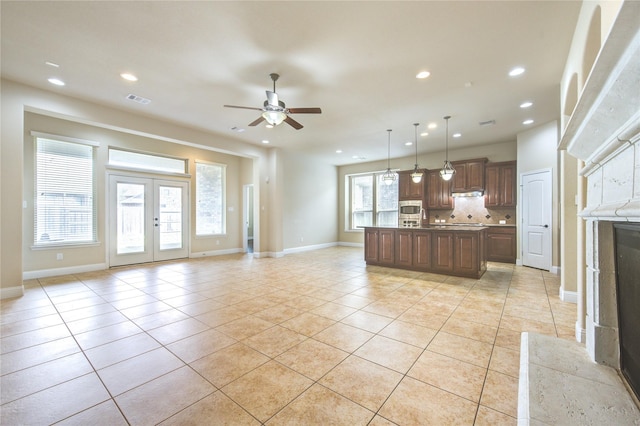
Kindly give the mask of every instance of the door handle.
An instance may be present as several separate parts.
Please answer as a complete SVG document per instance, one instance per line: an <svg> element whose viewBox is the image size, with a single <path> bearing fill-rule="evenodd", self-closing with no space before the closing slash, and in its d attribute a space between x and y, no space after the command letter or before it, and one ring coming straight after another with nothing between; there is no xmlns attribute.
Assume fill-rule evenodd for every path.
<svg viewBox="0 0 640 426"><path fill-rule="evenodd" d="M549 228L549 225L544 225L545 228Z"/></svg>

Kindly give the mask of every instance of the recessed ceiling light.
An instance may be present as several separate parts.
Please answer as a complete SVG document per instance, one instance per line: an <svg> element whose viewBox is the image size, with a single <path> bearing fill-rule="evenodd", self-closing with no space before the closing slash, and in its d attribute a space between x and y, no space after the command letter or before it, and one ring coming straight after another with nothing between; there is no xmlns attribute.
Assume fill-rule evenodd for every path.
<svg viewBox="0 0 640 426"><path fill-rule="evenodd" d="M231 128L231 130L239 133L244 132L245 130L244 128L240 128L236 126L235 126Z"/></svg>
<svg viewBox="0 0 640 426"><path fill-rule="evenodd" d="M455 133L451 136L454 138L458 138L462 136L462 134L460 133Z"/></svg>
<svg viewBox="0 0 640 426"><path fill-rule="evenodd" d="M138 78L134 75L130 73L121 73L120 76L125 80L133 82L138 81Z"/></svg>
<svg viewBox="0 0 640 426"><path fill-rule="evenodd" d="M427 129L436 129L438 127L437 123L433 122L431 123L429 123L427 127L429 128Z"/></svg>
<svg viewBox="0 0 640 426"><path fill-rule="evenodd" d="M514 77L523 74L525 71L526 70L522 67L515 67L509 72L509 76Z"/></svg>
<svg viewBox="0 0 640 426"><path fill-rule="evenodd" d="M423 132L419 135L422 137L425 137L429 135L429 133L427 132Z"/></svg>
<svg viewBox="0 0 640 426"><path fill-rule="evenodd" d="M524 121L523 120L522 124L527 125L534 123L534 120L532 119L528 119Z"/></svg>
<svg viewBox="0 0 640 426"><path fill-rule="evenodd" d="M421 79L425 79L429 77L430 76L430 72L428 71L420 71L416 76L416 78Z"/></svg>
<svg viewBox="0 0 640 426"><path fill-rule="evenodd" d="M45 61L45 64L52 67L59 68L60 66L59 64L48 61Z"/></svg>
<svg viewBox="0 0 640 426"><path fill-rule="evenodd" d="M48 81L52 84L59 86L64 86L65 84L63 81L57 78L49 78Z"/></svg>
<svg viewBox="0 0 640 426"><path fill-rule="evenodd" d="M352 158L358 160L365 160L366 158L366 157L359 155L353 155Z"/></svg>
<svg viewBox="0 0 640 426"><path fill-rule="evenodd" d="M274 127L274 126L270 124L266 124L265 127L269 129L275 128Z"/></svg>
<svg viewBox="0 0 640 426"><path fill-rule="evenodd" d="M405 146L412 146L413 144L414 143L410 141L406 141L408 142L405 142Z"/></svg>
<svg viewBox="0 0 640 426"><path fill-rule="evenodd" d="M336 150L335 152L339 154L343 152L341 149Z"/></svg>
<svg viewBox="0 0 640 426"><path fill-rule="evenodd" d="M270 143L269 140L262 140L261 142L264 144L269 144Z"/></svg>
<svg viewBox="0 0 640 426"><path fill-rule="evenodd" d="M528 101L527 102L523 102L520 106L520 108L528 108L532 106L533 104L532 102Z"/></svg>

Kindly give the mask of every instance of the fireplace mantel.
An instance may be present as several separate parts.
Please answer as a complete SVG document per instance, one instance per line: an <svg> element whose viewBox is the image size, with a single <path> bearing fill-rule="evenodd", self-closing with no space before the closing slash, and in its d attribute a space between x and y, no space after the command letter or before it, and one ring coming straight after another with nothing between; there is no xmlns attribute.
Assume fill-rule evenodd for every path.
<svg viewBox="0 0 640 426"><path fill-rule="evenodd" d="M566 150L573 156L585 162L585 174L611 156L640 139L640 45L640 32L637 24L640 20L640 3L633 1L625 1L622 5L615 23L602 48L585 84L577 104L560 140L559 149Z"/></svg>

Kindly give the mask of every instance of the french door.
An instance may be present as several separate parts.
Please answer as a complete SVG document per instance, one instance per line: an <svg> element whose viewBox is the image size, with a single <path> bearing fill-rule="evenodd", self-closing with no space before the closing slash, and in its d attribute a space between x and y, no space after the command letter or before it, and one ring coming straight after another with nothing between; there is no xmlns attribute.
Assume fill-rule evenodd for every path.
<svg viewBox="0 0 640 426"><path fill-rule="evenodd" d="M188 257L188 183L183 181L163 180L129 176L109 175L109 266L116 266Z"/></svg>

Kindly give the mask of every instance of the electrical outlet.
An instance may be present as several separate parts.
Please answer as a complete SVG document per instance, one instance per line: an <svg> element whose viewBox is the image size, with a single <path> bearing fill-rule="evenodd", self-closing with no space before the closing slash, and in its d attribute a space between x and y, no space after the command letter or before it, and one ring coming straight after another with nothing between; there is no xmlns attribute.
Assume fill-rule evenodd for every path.
<svg viewBox="0 0 640 426"><path fill-rule="evenodd" d="M220 240L216 240L216 245L220 245Z"/></svg>
<svg viewBox="0 0 640 426"><path fill-rule="evenodd" d="M56 260L63 260L63 253L57 253L56 256Z"/></svg>

